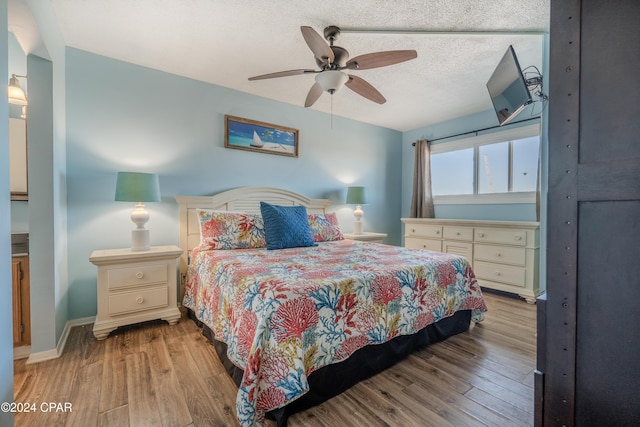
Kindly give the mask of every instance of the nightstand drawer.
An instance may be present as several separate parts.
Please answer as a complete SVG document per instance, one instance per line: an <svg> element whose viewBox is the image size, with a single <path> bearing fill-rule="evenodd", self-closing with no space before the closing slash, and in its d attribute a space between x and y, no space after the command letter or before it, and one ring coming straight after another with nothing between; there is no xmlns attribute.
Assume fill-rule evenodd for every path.
<svg viewBox="0 0 640 427"><path fill-rule="evenodd" d="M474 256L476 260L488 261L515 265L524 267L526 264L526 248L485 245L475 244L475 252Z"/></svg>
<svg viewBox="0 0 640 427"><path fill-rule="evenodd" d="M442 238L442 226L431 225L425 224L407 224L406 231L405 229L406 236L410 236L436 238Z"/></svg>
<svg viewBox="0 0 640 427"><path fill-rule="evenodd" d="M445 239L451 240L455 240L472 241L473 239L473 228L443 226L443 235Z"/></svg>
<svg viewBox="0 0 640 427"><path fill-rule="evenodd" d="M115 268L110 268L107 273L107 287L111 290L126 287L140 285L146 285L156 283L166 283L168 279L167 274L167 269L166 264L149 264L145 263L129 267Z"/></svg>
<svg viewBox="0 0 640 427"><path fill-rule="evenodd" d="M507 244L521 246L526 246L526 239L527 235L525 231L517 231L507 230L475 228L475 242L486 242L502 244Z"/></svg>
<svg viewBox="0 0 640 427"><path fill-rule="evenodd" d="M149 289L142 289L138 291L126 292L109 295L109 315L115 315L129 312L146 310L154 308L164 307L168 306L168 292L167 287L161 287Z"/></svg>
<svg viewBox="0 0 640 427"><path fill-rule="evenodd" d="M513 267L497 264L476 261L474 264L474 271L479 281L483 279L512 285L520 287L524 287L526 282L526 270L523 268Z"/></svg>

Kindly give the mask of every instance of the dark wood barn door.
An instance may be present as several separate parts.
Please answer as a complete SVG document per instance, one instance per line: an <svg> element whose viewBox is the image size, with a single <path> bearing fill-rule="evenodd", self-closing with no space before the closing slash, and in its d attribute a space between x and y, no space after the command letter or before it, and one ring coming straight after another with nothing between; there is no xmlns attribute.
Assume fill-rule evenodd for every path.
<svg viewBox="0 0 640 427"><path fill-rule="evenodd" d="M536 424L549 426L640 425L640 170L640 0L553 0L551 5L550 61L548 235L547 262L547 296L539 305L538 375L536 379Z"/></svg>

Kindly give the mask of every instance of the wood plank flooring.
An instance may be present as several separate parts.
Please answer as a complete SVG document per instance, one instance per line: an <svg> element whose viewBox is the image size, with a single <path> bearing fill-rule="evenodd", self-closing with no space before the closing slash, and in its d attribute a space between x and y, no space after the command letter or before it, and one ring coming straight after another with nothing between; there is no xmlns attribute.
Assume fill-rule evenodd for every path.
<svg viewBox="0 0 640 427"><path fill-rule="evenodd" d="M211 346L190 320L183 319L175 326L158 321L120 328L104 341L94 340L91 324L73 328L61 358L27 366L24 359L14 363L15 402L37 404L36 412L16 413L15 426L136 426L170 427L199 426L238 426L235 416L236 387L224 371ZM485 321L472 327L469 331L418 351L388 370L358 384L342 394L316 407L293 416L289 421L290 426L332 427L337 426L533 426L533 373L535 362L535 307L520 300L486 292L485 296L489 307ZM40 411L42 402L70 403L73 411Z"/></svg>

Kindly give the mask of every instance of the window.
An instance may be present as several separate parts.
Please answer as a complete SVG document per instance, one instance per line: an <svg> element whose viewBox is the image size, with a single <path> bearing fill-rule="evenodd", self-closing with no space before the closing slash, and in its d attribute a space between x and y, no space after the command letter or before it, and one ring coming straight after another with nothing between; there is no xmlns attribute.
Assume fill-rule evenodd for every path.
<svg viewBox="0 0 640 427"><path fill-rule="evenodd" d="M454 195L473 194L474 183L473 174L474 151L473 148L459 150L442 153L431 157L432 195Z"/></svg>
<svg viewBox="0 0 640 427"><path fill-rule="evenodd" d="M440 144L434 144L431 148L431 167L432 189L435 204L468 203L534 203L538 177L539 153L540 147L539 124Z"/></svg>

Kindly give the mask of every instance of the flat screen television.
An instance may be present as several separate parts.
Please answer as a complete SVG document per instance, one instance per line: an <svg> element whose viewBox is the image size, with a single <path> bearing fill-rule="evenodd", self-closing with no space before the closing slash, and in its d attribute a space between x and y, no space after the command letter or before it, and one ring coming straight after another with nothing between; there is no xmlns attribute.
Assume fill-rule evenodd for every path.
<svg viewBox="0 0 640 427"><path fill-rule="evenodd" d="M518 115L525 107L533 102L530 92L528 88L513 47L510 45L492 74L486 85L490 95L500 125L504 125Z"/></svg>

